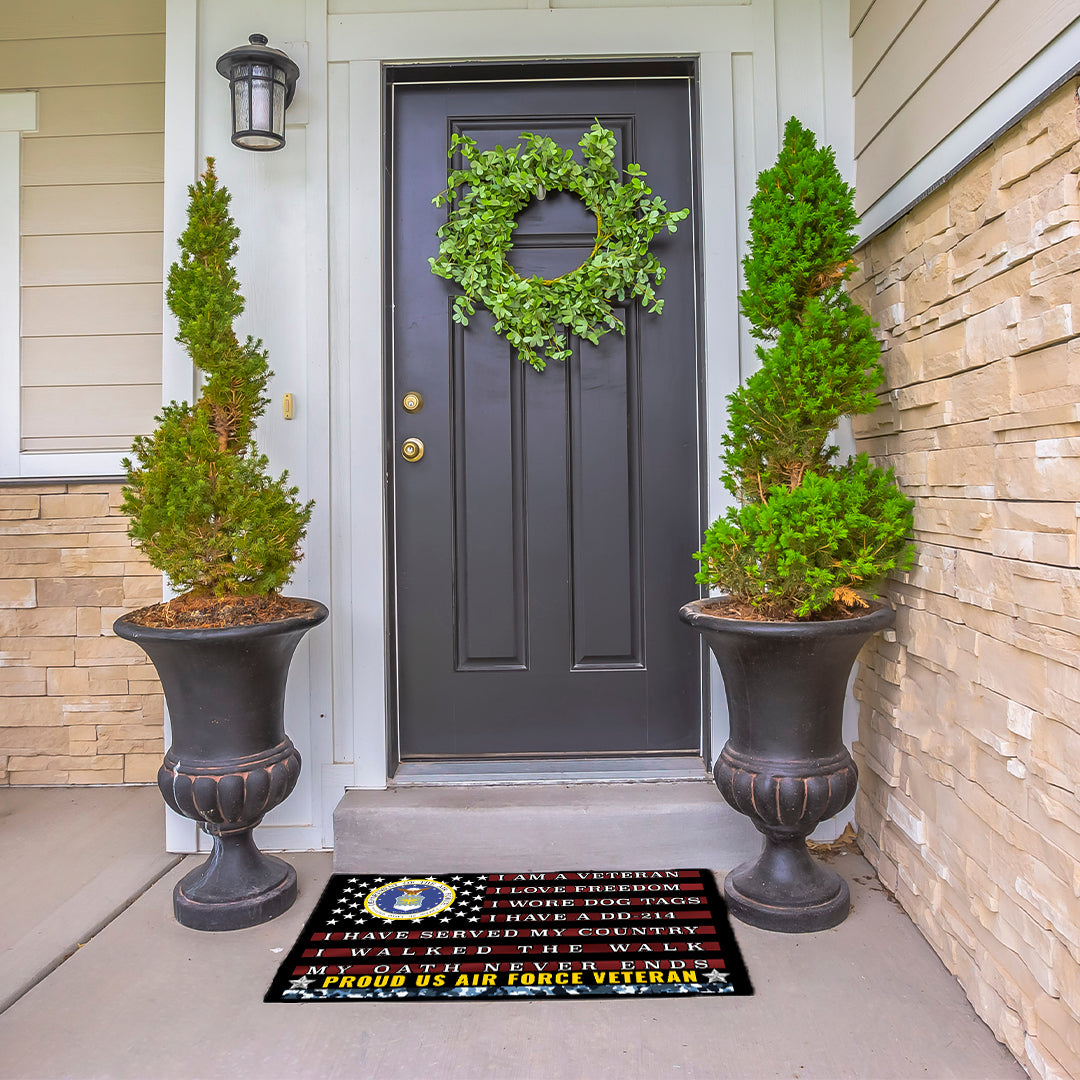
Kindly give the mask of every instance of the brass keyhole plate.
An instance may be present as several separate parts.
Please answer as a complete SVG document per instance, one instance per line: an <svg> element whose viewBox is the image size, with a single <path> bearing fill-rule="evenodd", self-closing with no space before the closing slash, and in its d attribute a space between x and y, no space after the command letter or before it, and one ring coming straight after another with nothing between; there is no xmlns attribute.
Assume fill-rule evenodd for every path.
<svg viewBox="0 0 1080 1080"><path fill-rule="evenodd" d="M405 440L401 447L401 455L406 461L413 462L419 461L424 456L424 444L420 439L411 437Z"/></svg>
<svg viewBox="0 0 1080 1080"><path fill-rule="evenodd" d="M420 411L423 407L423 399L421 393L410 391L403 396L402 405L407 412L416 413Z"/></svg>

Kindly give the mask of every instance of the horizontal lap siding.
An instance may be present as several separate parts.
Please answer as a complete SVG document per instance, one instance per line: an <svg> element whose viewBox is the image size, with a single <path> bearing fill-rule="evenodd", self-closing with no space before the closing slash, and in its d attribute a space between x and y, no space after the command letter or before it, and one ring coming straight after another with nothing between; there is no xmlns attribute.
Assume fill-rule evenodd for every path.
<svg viewBox="0 0 1080 1080"><path fill-rule="evenodd" d="M150 232L162 236L163 183L142 183L99 184L94 186L68 185L23 188L20 220L23 236L62 235L85 235L99 233L129 233Z"/></svg>
<svg viewBox="0 0 1080 1080"><path fill-rule="evenodd" d="M893 0L888 4L874 3L865 10L857 29L854 29L852 83L853 92L858 92L892 47L913 18L926 5L926 0Z"/></svg>
<svg viewBox="0 0 1080 1080"><path fill-rule="evenodd" d="M23 361L27 369L34 372L35 386L111 385L115 383L141 385L153 384L161 365L160 333L139 334L127 333L121 335L100 335L79 337L50 337L28 338L23 341Z"/></svg>
<svg viewBox="0 0 1080 1080"><path fill-rule="evenodd" d="M161 306L163 243L164 0L117 0L89 5L81 0L45 0L0 13L0 90L37 89L39 129L24 136L21 157L21 449L32 452L126 450L135 434L149 431L161 399Z"/></svg>
<svg viewBox="0 0 1080 1080"><path fill-rule="evenodd" d="M0 40L0 89L43 89L51 87L73 87L164 83L164 32L152 34L120 35L105 37L74 37L61 39Z"/></svg>
<svg viewBox="0 0 1080 1080"><path fill-rule="evenodd" d="M850 9L850 20L849 31L853 35L875 2L873 0L851 0Z"/></svg>
<svg viewBox="0 0 1080 1080"><path fill-rule="evenodd" d="M164 32L164 3L147 0L35 0L28 3L8 3L0 6L0 42L11 40L44 39L141 34L158 34Z"/></svg>
<svg viewBox="0 0 1080 1080"><path fill-rule="evenodd" d="M1077 0L875 0L868 7L864 0L851 0L858 206L862 213L1078 17Z"/></svg>
<svg viewBox="0 0 1080 1080"><path fill-rule="evenodd" d="M162 264L162 238L160 233L149 232L139 233L119 232L115 233L24 236L22 240L21 272L23 286L123 284L160 284Z"/></svg>

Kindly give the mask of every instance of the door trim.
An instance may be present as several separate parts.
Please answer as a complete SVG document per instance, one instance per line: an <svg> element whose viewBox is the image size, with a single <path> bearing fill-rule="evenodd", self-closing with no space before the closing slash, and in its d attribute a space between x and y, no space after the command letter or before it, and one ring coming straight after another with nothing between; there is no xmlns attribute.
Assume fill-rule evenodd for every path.
<svg viewBox="0 0 1080 1080"><path fill-rule="evenodd" d="M699 68L702 261L707 285L702 304L707 385L704 403L709 519L723 512L729 501L714 467L726 415L726 397L739 383L741 353L746 371L753 366L752 341L740 332L737 304L739 243L747 235L742 207L752 192L758 167L774 157L778 143L777 33L771 3L757 0L751 5L681 8L635 7L628 18L612 20L612 10L545 9L490 12L330 16L327 21L327 219L329 224L330 440L335 447L330 510L332 597L337 612L333 654L333 762L322 765L329 784L349 772L351 787L382 788L387 784L388 618L385 603L385 445L381 328L384 315L380 194L385 163L376 151L384 136L383 67L388 64L471 58L621 55L696 55ZM712 745L724 742L727 724L722 683L715 671L710 674Z"/></svg>
<svg viewBox="0 0 1080 1080"><path fill-rule="evenodd" d="M649 779L698 777L700 771L695 764L711 761L711 689L707 651L701 646L699 664L701 710L698 753L675 754L660 752L550 755L491 754L478 759L401 762L399 736L395 507L395 473L394 334L390 287L394 254L393 217L394 86L440 83L463 84L662 79L689 79L690 146L696 339L698 511L699 533L708 519L708 495L706 478L707 422L705 367L704 277L699 62L694 56L520 61L469 61L453 63L383 65L382 265L383 269L383 403L385 499L384 600L387 621L386 722L386 776L396 782L446 783L453 775L472 777L465 782L490 782L501 777L522 779L565 771L566 775L612 779ZM692 579L687 582L687 596L694 592Z"/></svg>

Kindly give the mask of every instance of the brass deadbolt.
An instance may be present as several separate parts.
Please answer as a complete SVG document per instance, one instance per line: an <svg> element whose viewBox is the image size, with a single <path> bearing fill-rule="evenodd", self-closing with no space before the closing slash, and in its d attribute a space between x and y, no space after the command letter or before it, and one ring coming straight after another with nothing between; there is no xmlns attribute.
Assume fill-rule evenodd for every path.
<svg viewBox="0 0 1080 1080"><path fill-rule="evenodd" d="M419 438L408 438L403 443L401 449L402 456L406 461L413 462L419 461L424 456L424 444Z"/></svg>
<svg viewBox="0 0 1080 1080"><path fill-rule="evenodd" d="M422 409L424 404L422 396L419 392L410 391L403 396L402 405L407 412L414 413L418 412Z"/></svg>

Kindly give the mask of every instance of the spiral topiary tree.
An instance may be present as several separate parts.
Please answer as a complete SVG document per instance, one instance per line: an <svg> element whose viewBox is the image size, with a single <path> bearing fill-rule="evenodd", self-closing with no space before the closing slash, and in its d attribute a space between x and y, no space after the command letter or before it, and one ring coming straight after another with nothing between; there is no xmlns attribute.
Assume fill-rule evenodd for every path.
<svg viewBox="0 0 1080 1080"><path fill-rule="evenodd" d="M127 478L122 509L130 518L129 534L154 566L164 572L175 590L208 597L259 596L277 592L291 577L314 503L301 504L286 472L276 479L267 475L268 459L258 452L254 439L256 421L269 403L265 393L271 373L261 341L248 337L241 342L232 326L245 307L232 262L239 232L229 212L230 194L218 183L212 158L207 158L205 174L189 190L188 224L179 240L181 255L169 270L166 299L179 324L178 338L206 379L195 405L173 401L163 409L152 434L135 438L132 458L124 459Z"/></svg>
<svg viewBox="0 0 1080 1080"><path fill-rule="evenodd" d="M696 580L755 608L763 617L780 619L822 617L867 605L861 594L891 570L912 565L912 502L898 490L892 471L873 466L864 453L840 465L828 437L843 415L872 413L883 374L871 320L850 298L844 286L854 267L851 256L857 241L853 189L839 176L832 148L817 146L814 134L793 117L786 125L783 146L776 164L760 174L751 204L749 251L743 262L746 285L738 300L758 345L759 369L729 397L729 427L723 438L724 486L739 502L708 528L696 558L702 564Z"/></svg>

